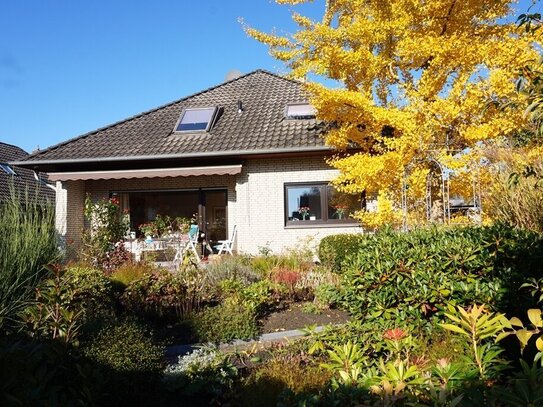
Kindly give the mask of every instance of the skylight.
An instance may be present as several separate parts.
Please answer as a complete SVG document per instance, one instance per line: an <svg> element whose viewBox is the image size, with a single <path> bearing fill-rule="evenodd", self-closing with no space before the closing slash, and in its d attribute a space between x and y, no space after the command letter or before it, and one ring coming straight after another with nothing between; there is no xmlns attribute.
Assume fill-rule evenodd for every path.
<svg viewBox="0 0 543 407"><path fill-rule="evenodd" d="M285 113L286 118L291 119L310 119L315 118L315 108L308 103L290 103L292 104L287 104L286 108Z"/></svg>
<svg viewBox="0 0 543 407"><path fill-rule="evenodd" d="M217 109L216 107L210 107L208 108L195 108L185 109L180 118L175 128L175 132L200 131L209 131L215 117Z"/></svg>
<svg viewBox="0 0 543 407"><path fill-rule="evenodd" d="M16 173L9 165L5 164L0 164L0 168L7 174L10 175L17 175Z"/></svg>

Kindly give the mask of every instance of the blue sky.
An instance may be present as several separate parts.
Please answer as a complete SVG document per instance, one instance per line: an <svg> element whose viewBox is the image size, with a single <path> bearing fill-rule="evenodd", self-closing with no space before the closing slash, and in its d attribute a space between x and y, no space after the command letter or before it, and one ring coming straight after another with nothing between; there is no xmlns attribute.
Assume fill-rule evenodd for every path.
<svg viewBox="0 0 543 407"><path fill-rule="evenodd" d="M93 0L0 0L0 141L17 145L30 152L38 146L43 148L191 94L224 81L227 73L234 69L245 73L261 68L276 72L285 72L283 65L269 56L266 47L247 37L237 19L242 18L249 24L267 32L276 27L280 32L294 30L288 7L276 5L272 0ZM301 9L302 14L318 17L323 8L324 0L319 0ZM520 0L519 10L526 10L531 0Z"/></svg>

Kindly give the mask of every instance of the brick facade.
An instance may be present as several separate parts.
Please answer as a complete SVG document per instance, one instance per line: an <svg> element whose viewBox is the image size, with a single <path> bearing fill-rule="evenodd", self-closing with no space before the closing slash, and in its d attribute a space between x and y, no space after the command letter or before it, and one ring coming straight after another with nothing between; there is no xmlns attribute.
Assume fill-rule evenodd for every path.
<svg viewBox="0 0 543 407"><path fill-rule="evenodd" d="M337 171L329 167L322 157L256 159L244 161L242 172L236 176L202 176L167 178L116 180L73 181L62 183L60 192L57 196L57 231L69 241L80 242L80 233L83 227L83 209L85 194L89 193L93 200L108 198L111 191L210 188L227 188L227 213L229 236L234 225L238 225L238 234L235 246L239 252L250 253L257 253L259 248L267 246L275 252L312 240L316 244L320 238L330 234L362 231L359 227L348 226L344 227L286 228L284 223L284 184L294 182L316 182L329 181L337 175Z"/></svg>

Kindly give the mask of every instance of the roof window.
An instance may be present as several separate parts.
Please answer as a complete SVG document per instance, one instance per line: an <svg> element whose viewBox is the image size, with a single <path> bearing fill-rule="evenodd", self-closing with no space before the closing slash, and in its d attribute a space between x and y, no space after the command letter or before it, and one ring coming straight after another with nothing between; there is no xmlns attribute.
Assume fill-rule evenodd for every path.
<svg viewBox="0 0 543 407"><path fill-rule="evenodd" d="M15 176L17 175L13 168L6 164L0 164L0 168L8 175L12 175Z"/></svg>
<svg viewBox="0 0 543 407"><path fill-rule="evenodd" d="M285 115L287 119L311 119L315 118L315 110L313 106L308 103L290 103L286 105Z"/></svg>
<svg viewBox="0 0 543 407"><path fill-rule="evenodd" d="M216 115L217 109L216 107L209 107L207 108L193 108L185 109L181 115L179 120L176 125L175 132L202 131L209 131L212 125Z"/></svg>

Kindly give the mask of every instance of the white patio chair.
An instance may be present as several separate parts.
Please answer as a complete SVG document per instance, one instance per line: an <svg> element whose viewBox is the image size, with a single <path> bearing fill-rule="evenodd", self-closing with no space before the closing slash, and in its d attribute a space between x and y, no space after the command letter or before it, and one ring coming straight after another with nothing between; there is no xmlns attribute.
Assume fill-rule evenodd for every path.
<svg viewBox="0 0 543 407"><path fill-rule="evenodd" d="M198 242L199 230L199 229L198 225L191 225L188 234L188 240L184 247L183 252L187 250L188 249L192 250L196 257L197 261L200 261L200 258L198 254L196 246Z"/></svg>
<svg viewBox="0 0 543 407"><path fill-rule="evenodd" d="M237 225L234 225L234 226L231 237L229 240L219 240L217 245L215 245L213 249L218 250L218 255L220 255L224 252L228 252L231 255L233 255L232 251L234 242L237 234Z"/></svg>
<svg viewBox="0 0 543 407"><path fill-rule="evenodd" d="M174 257L173 264L180 265L183 259L183 257L187 249L192 250L196 257L199 262L200 260L199 256L197 252L196 246L198 242L199 228L197 225L191 225L188 234L188 240L181 240Z"/></svg>

